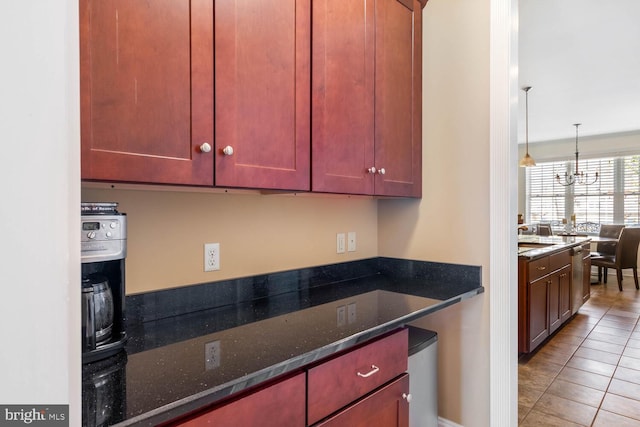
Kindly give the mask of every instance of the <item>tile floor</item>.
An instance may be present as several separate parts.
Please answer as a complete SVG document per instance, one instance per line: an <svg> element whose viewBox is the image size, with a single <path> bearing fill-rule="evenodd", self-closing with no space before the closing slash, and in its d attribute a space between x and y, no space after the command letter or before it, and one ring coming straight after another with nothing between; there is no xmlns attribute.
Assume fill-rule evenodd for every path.
<svg viewBox="0 0 640 427"><path fill-rule="evenodd" d="M579 311L577 315L532 355L521 357L518 365L519 387L519 426L621 426L640 426L640 303L640 291L635 290L632 278L624 277L622 293L618 290L614 275L613 283L592 285L590 299Z"/></svg>

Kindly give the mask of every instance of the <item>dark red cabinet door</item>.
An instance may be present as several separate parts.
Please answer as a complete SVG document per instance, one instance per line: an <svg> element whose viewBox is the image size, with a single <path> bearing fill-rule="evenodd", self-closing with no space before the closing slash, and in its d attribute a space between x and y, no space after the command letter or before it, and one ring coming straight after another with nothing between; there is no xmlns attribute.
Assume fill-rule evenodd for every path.
<svg viewBox="0 0 640 427"><path fill-rule="evenodd" d="M421 197L422 158L421 121L422 89L421 84L422 43L422 15L421 4L416 0L377 0L376 5L376 29L375 102L375 155L377 171L374 191L377 195Z"/></svg>
<svg viewBox="0 0 640 427"><path fill-rule="evenodd" d="M374 176L367 171L375 166L374 153L374 82L375 51L374 2L363 0L313 0L312 119L312 187L314 191L338 192L357 194L373 194Z"/></svg>
<svg viewBox="0 0 640 427"><path fill-rule="evenodd" d="M405 373L404 375L350 406L323 422L317 424L317 427L341 427L345 426L356 427L408 427L409 423L409 404L405 398L409 393L409 376Z"/></svg>
<svg viewBox="0 0 640 427"><path fill-rule="evenodd" d="M97 1L81 0L80 13L82 179L97 180L199 185L213 185L213 153L203 153L199 147L206 142L213 146L213 13L211 1L199 0L103 0Z"/></svg>
<svg viewBox="0 0 640 427"><path fill-rule="evenodd" d="M293 377L286 379L212 410L195 416L189 420L171 424L175 426L190 427L208 426L220 427L305 427L305 374L301 373Z"/></svg>
<svg viewBox="0 0 640 427"><path fill-rule="evenodd" d="M311 6L309 0L272 0L250 1L227 0L215 2L215 112L216 142L215 146L216 186L310 190L310 68Z"/></svg>
<svg viewBox="0 0 640 427"><path fill-rule="evenodd" d="M313 5L312 117L312 187L315 191L421 197L421 4L416 0L379 0L375 2L363 0L314 0Z"/></svg>

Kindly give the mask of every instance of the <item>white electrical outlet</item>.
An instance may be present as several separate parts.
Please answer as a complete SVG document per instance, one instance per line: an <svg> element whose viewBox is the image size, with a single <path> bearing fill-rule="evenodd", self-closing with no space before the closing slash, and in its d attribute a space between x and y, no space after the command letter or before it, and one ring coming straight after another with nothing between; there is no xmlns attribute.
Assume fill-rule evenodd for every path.
<svg viewBox="0 0 640 427"><path fill-rule="evenodd" d="M338 233L337 236L337 253L345 253L345 249L346 243L345 233Z"/></svg>
<svg viewBox="0 0 640 427"><path fill-rule="evenodd" d="M220 270L220 243L206 243L204 246L204 271L206 272Z"/></svg>
<svg viewBox="0 0 640 427"><path fill-rule="evenodd" d="M219 340L205 343L205 370L209 370L217 368L220 366L221 356L221 344Z"/></svg>
<svg viewBox="0 0 640 427"><path fill-rule="evenodd" d="M356 250L356 232L348 232L347 237L347 251L351 252L355 252Z"/></svg>

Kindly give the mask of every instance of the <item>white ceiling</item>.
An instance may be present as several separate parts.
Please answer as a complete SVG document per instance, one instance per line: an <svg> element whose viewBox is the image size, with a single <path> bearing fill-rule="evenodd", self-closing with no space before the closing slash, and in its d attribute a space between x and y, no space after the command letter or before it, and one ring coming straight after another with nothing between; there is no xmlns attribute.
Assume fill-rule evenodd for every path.
<svg viewBox="0 0 640 427"><path fill-rule="evenodd" d="M581 136L595 135L640 130L640 0L519 0L519 87L531 86L529 93L529 143L575 137L574 123L583 123L579 130ZM521 90L519 94L519 111L518 142L525 143L525 93Z"/></svg>

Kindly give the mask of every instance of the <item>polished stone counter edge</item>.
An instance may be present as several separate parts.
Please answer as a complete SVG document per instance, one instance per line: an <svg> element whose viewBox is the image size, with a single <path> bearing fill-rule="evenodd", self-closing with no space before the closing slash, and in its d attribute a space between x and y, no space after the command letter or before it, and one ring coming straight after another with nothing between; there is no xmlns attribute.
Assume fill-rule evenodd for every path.
<svg viewBox="0 0 640 427"><path fill-rule="evenodd" d="M479 287L425 308L359 333L354 334L346 338L261 370L221 385L171 403L145 413L120 422L116 426L153 426L170 421L185 415L214 404L222 399L274 378L293 372L309 364L394 330L420 318L438 311L484 292L484 287Z"/></svg>
<svg viewBox="0 0 640 427"><path fill-rule="evenodd" d="M577 237L573 237L570 241L566 241L561 243L555 243L548 246L543 246L539 248L533 248L530 250L524 252L518 253L518 257L528 259L529 261L556 253L567 249L587 243L591 241L591 237L585 237L579 236Z"/></svg>

